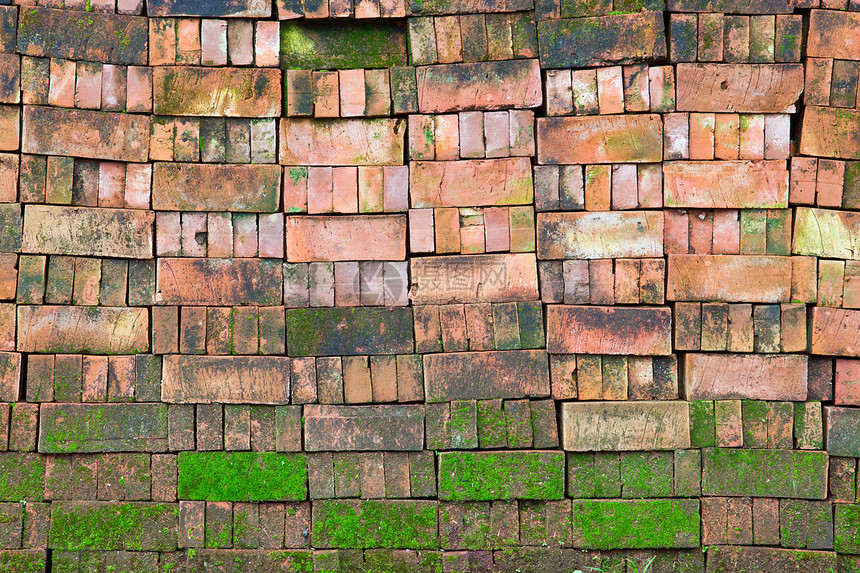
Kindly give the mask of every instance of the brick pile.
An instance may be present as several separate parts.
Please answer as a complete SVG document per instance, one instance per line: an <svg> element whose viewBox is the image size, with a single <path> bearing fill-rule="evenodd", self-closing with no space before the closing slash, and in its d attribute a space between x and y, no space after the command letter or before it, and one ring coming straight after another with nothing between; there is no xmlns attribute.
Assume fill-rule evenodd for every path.
<svg viewBox="0 0 860 573"><path fill-rule="evenodd" d="M860 91L860 3L855 0L14 0L0 0L0 571L105 572L630 572L860 572Z"/></svg>

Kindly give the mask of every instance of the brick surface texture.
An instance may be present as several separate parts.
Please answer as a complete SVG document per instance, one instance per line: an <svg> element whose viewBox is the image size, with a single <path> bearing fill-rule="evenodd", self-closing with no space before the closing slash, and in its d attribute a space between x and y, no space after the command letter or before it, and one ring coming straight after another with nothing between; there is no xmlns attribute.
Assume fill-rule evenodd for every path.
<svg viewBox="0 0 860 573"><path fill-rule="evenodd" d="M608 573L859 572L860 562L860 0L0 0L0 572Z"/></svg>

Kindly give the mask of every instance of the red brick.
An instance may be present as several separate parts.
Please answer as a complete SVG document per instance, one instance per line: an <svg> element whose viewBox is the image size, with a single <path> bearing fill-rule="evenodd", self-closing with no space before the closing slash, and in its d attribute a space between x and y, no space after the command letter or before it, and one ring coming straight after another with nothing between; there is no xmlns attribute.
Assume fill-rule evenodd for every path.
<svg viewBox="0 0 860 573"><path fill-rule="evenodd" d="M539 118L537 122L538 164L599 163L658 162L662 160L662 122L659 115L645 114L594 117Z"/></svg>
<svg viewBox="0 0 860 573"><path fill-rule="evenodd" d="M148 350L148 333L149 321L146 309L99 307L93 308L54 306L20 306L18 310L18 349L25 352L49 352L59 350L67 352L112 353L139 352Z"/></svg>
<svg viewBox="0 0 860 573"><path fill-rule="evenodd" d="M754 115L743 115L740 122L739 139L739 157L742 159L759 160L764 158L764 116L759 114Z"/></svg>
<svg viewBox="0 0 860 573"><path fill-rule="evenodd" d="M512 205L530 203L533 197L530 163L527 158L511 158L509 159L479 160L448 162L415 162L410 165L410 189L413 208L432 207Z"/></svg>
<svg viewBox="0 0 860 573"><path fill-rule="evenodd" d="M295 119L287 118L280 121L280 164L285 165L399 165L403 163L404 129L404 119L349 119L335 120L325 123L307 119ZM378 142L372 146L367 147L367 141Z"/></svg>
<svg viewBox="0 0 860 573"><path fill-rule="evenodd" d="M533 254L479 255L440 257L414 257L410 259L410 274L413 284L410 296L414 304L446 304L453 303L525 301L538 299L536 259Z"/></svg>
<svg viewBox="0 0 860 573"><path fill-rule="evenodd" d="M759 113L792 113L803 88L803 68L801 64L678 64L677 69L677 110L682 111L697 111Z"/></svg>
<svg viewBox="0 0 860 573"><path fill-rule="evenodd" d="M543 351L532 350L509 351L453 353L426 355L424 359L424 373L427 402L482 399L542 397L550 395L549 373L546 355Z"/></svg>
<svg viewBox="0 0 860 573"><path fill-rule="evenodd" d="M791 259L787 257L759 256L703 255L680 255L669 255L667 291L666 298L670 300L703 300L731 302L788 302L791 288Z"/></svg>
<svg viewBox="0 0 860 573"><path fill-rule="evenodd" d="M801 154L823 157L830 157L852 159L860 158L860 111L824 107L806 106L804 110L799 149Z"/></svg>
<svg viewBox="0 0 860 573"><path fill-rule="evenodd" d="M598 403L568 402L562 404L561 422L562 426L562 449L570 451L611 451L666 450L690 447L690 436L688 403L681 401L637 401L633 402L606 402Z"/></svg>
<svg viewBox="0 0 860 573"><path fill-rule="evenodd" d="M162 384L162 400L174 403L194 402L199 403L219 402L224 403L253 403L276 404L288 402L290 381L289 359L280 357L259 357L255 356L239 357L206 357L169 355L165 356ZM255 384L249 387L241 383L242 372L255 372Z"/></svg>
<svg viewBox="0 0 860 573"><path fill-rule="evenodd" d="M807 372L806 357L801 355L781 356L777 355L735 354L686 354L684 358L684 385L685 395L688 400L737 399L805 401L807 394Z"/></svg>
<svg viewBox="0 0 860 573"><path fill-rule="evenodd" d="M82 363L82 385L81 402L101 402L107 400L108 384L108 357L98 356L84 356Z"/></svg>
<svg viewBox="0 0 860 573"><path fill-rule="evenodd" d="M853 212L838 210L814 209L799 207L796 211L793 239L793 253L798 254L841 259L857 259L856 235L860 226L860 216Z"/></svg>
<svg viewBox="0 0 860 573"><path fill-rule="evenodd" d="M229 305L250 304L267 305L281 303L283 281L280 261L275 262L267 259L159 259L157 265L157 290L160 304L195 305Z"/></svg>
<svg viewBox="0 0 860 573"><path fill-rule="evenodd" d="M262 21L258 21L255 24L254 48L255 62L256 67L277 67L279 62L279 53L280 41L279 26L276 22Z"/></svg>
<svg viewBox="0 0 860 573"><path fill-rule="evenodd" d="M305 405L304 409L305 429L305 451L389 451L422 450L424 437L424 406L389 405L371 406L349 406Z"/></svg>
<svg viewBox="0 0 860 573"><path fill-rule="evenodd" d="M402 215L374 216L320 217L287 216L287 257L290 262L358 260L401 260L405 259L406 217ZM368 239L358 244L352 239L358 235Z"/></svg>
<svg viewBox="0 0 860 573"><path fill-rule="evenodd" d="M776 208L788 206L788 172L783 161L768 161L754 162L740 161L700 162L679 162L668 163L663 166L664 176L664 203L668 207L719 208Z"/></svg>
<svg viewBox="0 0 860 573"><path fill-rule="evenodd" d="M552 306L547 308L547 348L550 353L600 354L667 355L671 353L671 311L667 308L617 308L574 306Z"/></svg>
<svg viewBox="0 0 860 573"><path fill-rule="evenodd" d="M421 113L440 113L478 109L485 110L538 107L542 103L540 70L537 60L509 60L507 61L452 64L422 67L417 68L418 101Z"/></svg>
<svg viewBox="0 0 860 573"><path fill-rule="evenodd" d="M153 70L154 112L159 115L250 117L278 117L281 110L281 83L279 71L270 69L228 68L158 67ZM205 85L207 89L200 89L199 85Z"/></svg>
<svg viewBox="0 0 860 573"><path fill-rule="evenodd" d="M538 256L542 259L585 259L650 257L663 256L663 213L643 211L639 212L595 213L538 213L537 219L538 239Z"/></svg>
<svg viewBox="0 0 860 573"><path fill-rule="evenodd" d="M84 157L120 161L133 161L142 162L148 159L150 129L150 116L110 113L96 111L24 106L22 150L26 153ZM55 129L61 124L64 129ZM0 149L4 148L0 139Z"/></svg>
<svg viewBox="0 0 860 573"><path fill-rule="evenodd" d="M813 10L810 16L808 38L808 45L806 49L806 54L811 57L822 58L832 58L842 60L860 60L860 31L860 15L851 12L824 10Z"/></svg>
<svg viewBox="0 0 860 573"><path fill-rule="evenodd" d="M670 113L665 115L663 131L663 141L665 160L682 159L688 159L690 155L689 150L690 143L689 136L689 113Z"/></svg>
<svg viewBox="0 0 860 573"><path fill-rule="evenodd" d="M75 107L86 109L99 109L101 106L102 88L102 65L98 63L82 62L77 62L77 77L75 93Z"/></svg>
<svg viewBox="0 0 860 573"><path fill-rule="evenodd" d="M356 70L339 70L340 117L354 117L364 115L366 106L364 69Z"/></svg>

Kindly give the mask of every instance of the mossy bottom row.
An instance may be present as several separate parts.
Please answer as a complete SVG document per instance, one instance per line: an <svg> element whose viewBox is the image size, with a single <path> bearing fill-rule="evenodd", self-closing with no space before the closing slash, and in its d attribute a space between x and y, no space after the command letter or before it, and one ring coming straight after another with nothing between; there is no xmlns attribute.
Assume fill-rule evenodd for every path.
<svg viewBox="0 0 860 573"><path fill-rule="evenodd" d="M387 549L351 550L295 550L189 549L175 552L77 551L0 551L0 573L32 573L50 571L57 573L109 572L114 573L190 573L202 571L213 573L567 573L730 573L751 572L810 573L855 573L860 570L860 557L834 552L735 546L716 546L683 550L640 550L612 551L565 549L556 547L524 546L492 551L395 550Z"/></svg>

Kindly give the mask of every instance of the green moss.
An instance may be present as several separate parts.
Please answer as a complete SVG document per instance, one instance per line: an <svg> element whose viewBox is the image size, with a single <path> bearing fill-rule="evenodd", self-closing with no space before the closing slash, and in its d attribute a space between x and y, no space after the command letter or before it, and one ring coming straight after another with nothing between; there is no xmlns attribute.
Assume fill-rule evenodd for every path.
<svg viewBox="0 0 860 573"><path fill-rule="evenodd" d="M517 499L562 499L564 495L564 454L560 452L446 452L439 455L439 498L447 500L494 500Z"/></svg>
<svg viewBox="0 0 860 573"><path fill-rule="evenodd" d="M41 573L46 571L46 559L45 554L41 551L0 551L0 573Z"/></svg>
<svg viewBox="0 0 860 573"><path fill-rule="evenodd" d="M398 354L407 354L413 351L412 333L413 329L413 315L410 309L405 307L391 308L351 307L345 308L290 309L285 316L289 356L315 356Z"/></svg>
<svg viewBox="0 0 860 573"><path fill-rule="evenodd" d="M620 468L622 487L622 497L628 498L649 497L671 497L673 493L673 472L674 460L672 452L630 452L620 454Z"/></svg>
<svg viewBox="0 0 860 573"><path fill-rule="evenodd" d="M55 549L74 550L112 550L121 549L137 551L149 550L172 551L176 549L178 520L178 505L142 503L53 502L49 539L49 546Z"/></svg>
<svg viewBox="0 0 860 573"><path fill-rule="evenodd" d="M313 544L317 547L330 547L348 549L385 548L425 549L438 547L436 503L427 501L395 500L325 501L314 502Z"/></svg>
<svg viewBox="0 0 860 573"><path fill-rule="evenodd" d="M821 499L826 495L828 458L826 452L810 451L786 451L778 450L705 448L703 453L702 495L778 497Z"/></svg>
<svg viewBox="0 0 860 573"><path fill-rule="evenodd" d="M630 549L695 547L699 545L700 518L698 500L659 499L657 500L617 501L590 500L573 502L573 524L574 538L578 540L578 546L591 549Z"/></svg>
<svg viewBox="0 0 860 573"><path fill-rule="evenodd" d="M712 447L716 445L715 416L714 401L696 400L689 403L691 442L691 446L695 448L706 447Z"/></svg>
<svg viewBox="0 0 860 573"><path fill-rule="evenodd" d="M258 453L252 452L180 452L178 459L178 497L185 500L228 501L268 501L303 500L307 498L307 475L306 456L302 454L289 454L274 452Z"/></svg>
<svg viewBox="0 0 860 573"><path fill-rule="evenodd" d="M281 61L284 69L374 69L407 65L405 28L401 23L383 22L355 22L345 23L337 22L289 21L281 24Z"/></svg>

